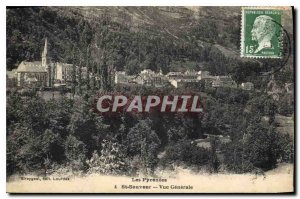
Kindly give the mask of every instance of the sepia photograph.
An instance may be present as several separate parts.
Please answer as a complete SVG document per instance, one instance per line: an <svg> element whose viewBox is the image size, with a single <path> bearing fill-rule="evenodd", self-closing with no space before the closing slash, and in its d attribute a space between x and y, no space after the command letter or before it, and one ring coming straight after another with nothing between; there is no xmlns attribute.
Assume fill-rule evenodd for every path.
<svg viewBox="0 0 300 199"><path fill-rule="evenodd" d="M6 182L6 193L291 193L295 193L295 55L294 6L6 6Z"/></svg>

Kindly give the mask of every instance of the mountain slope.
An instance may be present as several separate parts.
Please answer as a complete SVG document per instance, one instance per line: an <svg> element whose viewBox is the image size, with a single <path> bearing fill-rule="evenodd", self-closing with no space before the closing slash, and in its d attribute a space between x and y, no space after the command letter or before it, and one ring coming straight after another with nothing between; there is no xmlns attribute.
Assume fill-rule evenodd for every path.
<svg viewBox="0 0 300 199"><path fill-rule="evenodd" d="M47 37L50 44L50 52L52 60L71 63L80 59L85 63L90 59L90 64L96 65L103 61L104 51L108 64L119 70L124 70L130 74L136 73L145 68L149 68L155 71L162 69L164 73L180 68L184 69L207 69L213 74L225 75L229 74L238 77L237 71L241 71L246 66L252 70L243 73L243 77L236 80L241 81L251 80L248 76L260 74L263 69L259 60L239 58L241 7L235 7L35 7L17 8L7 8L7 69L16 68L19 63L24 60L31 61L40 59L44 38ZM88 59L83 54L89 46L92 54ZM289 16L284 16L285 21L291 21Z"/></svg>

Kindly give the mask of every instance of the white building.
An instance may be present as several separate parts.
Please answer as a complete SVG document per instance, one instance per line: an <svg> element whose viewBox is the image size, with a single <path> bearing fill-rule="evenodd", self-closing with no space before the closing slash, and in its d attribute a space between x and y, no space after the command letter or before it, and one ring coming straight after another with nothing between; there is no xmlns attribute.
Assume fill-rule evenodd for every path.
<svg viewBox="0 0 300 199"><path fill-rule="evenodd" d="M212 85L212 87L219 88L217 87L222 87L237 88L237 85L235 81L234 82L230 76L216 76L215 80L213 80Z"/></svg>
<svg viewBox="0 0 300 199"><path fill-rule="evenodd" d="M181 72L169 72L169 74L168 72L166 76L170 81L175 79L179 79L183 77L183 73Z"/></svg>
<svg viewBox="0 0 300 199"><path fill-rule="evenodd" d="M171 85L172 85L176 88L178 88L186 84L191 83L196 83L200 81L196 79L172 79L174 80L170 80Z"/></svg>
<svg viewBox="0 0 300 199"><path fill-rule="evenodd" d="M253 90L254 88L254 84L250 82L246 82L241 84L241 89L246 90Z"/></svg>
<svg viewBox="0 0 300 199"><path fill-rule="evenodd" d="M154 75L155 75L155 72L150 69L144 69L144 70L139 73L141 74Z"/></svg>
<svg viewBox="0 0 300 199"><path fill-rule="evenodd" d="M118 71L115 73L115 77L114 80L116 84L123 83L128 83L129 78L128 77L125 72L126 71Z"/></svg>
<svg viewBox="0 0 300 199"><path fill-rule="evenodd" d="M13 71L6 71L6 87L8 88L12 88L17 86L17 74L16 69L11 70Z"/></svg>
<svg viewBox="0 0 300 199"><path fill-rule="evenodd" d="M209 72L207 71L198 71L197 74L197 79L200 80L204 79L209 77Z"/></svg>
<svg viewBox="0 0 300 199"><path fill-rule="evenodd" d="M55 79L66 82L66 81L70 81L72 80L72 76L73 66L72 64L61 63L57 62L56 65L56 74Z"/></svg>

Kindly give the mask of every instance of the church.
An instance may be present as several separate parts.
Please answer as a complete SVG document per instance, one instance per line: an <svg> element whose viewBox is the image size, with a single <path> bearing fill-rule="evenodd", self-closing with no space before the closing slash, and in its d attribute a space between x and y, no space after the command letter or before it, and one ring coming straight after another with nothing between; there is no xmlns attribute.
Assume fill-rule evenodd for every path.
<svg viewBox="0 0 300 199"><path fill-rule="evenodd" d="M17 86L22 87L26 86L30 87L34 86L39 87L52 87L56 85L66 85L67 82L71 82L72 78L73 64L61 63L60 62L52 63L49 58L48 51L48 41L46 37L44 47L41 58L41 61L34 61L32 62L22 61L19 65L15 73L17 80ZM86 72L86 68L84 66L81 70L83 73ZM78 67L76 67L76 75L78 71Z"/></svg>

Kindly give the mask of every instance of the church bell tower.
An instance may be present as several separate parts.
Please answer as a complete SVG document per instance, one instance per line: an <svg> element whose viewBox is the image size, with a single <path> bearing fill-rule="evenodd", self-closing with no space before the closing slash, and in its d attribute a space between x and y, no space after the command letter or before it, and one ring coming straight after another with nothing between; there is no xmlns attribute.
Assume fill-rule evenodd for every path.
<svg viewBox="0 0 300 199"><path fill-rule="evenodd" d="M52 76L50 62L48 56L48 42L47 37L45 40L44 49L42 53L42 67L44 67L47 72L47 78L46 85L47 87L51 87L52 85Z"/></svg>
<svg viewBox="0 0 300 199"><path fill-rule="evenodd" d="M47 68L48 64L49 66L48 59L48 44L47 37L45 40L44 49L42 53L42 66L45 68Z"/></svg>

